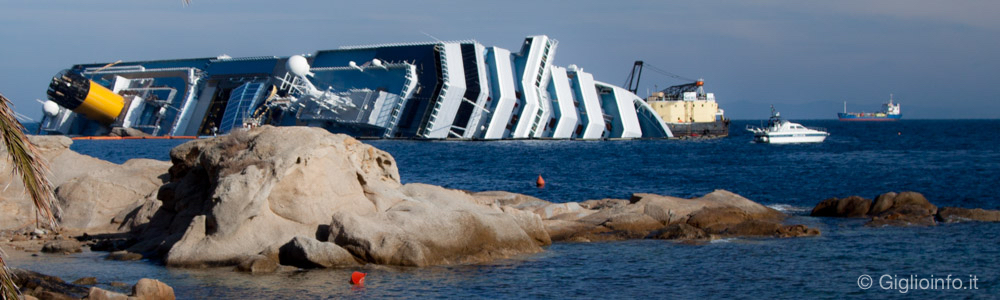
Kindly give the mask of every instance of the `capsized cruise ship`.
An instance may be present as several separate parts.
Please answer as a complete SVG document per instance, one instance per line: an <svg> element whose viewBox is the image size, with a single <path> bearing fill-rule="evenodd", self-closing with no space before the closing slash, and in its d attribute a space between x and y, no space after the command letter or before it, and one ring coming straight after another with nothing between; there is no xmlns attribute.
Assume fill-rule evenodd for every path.
<svg viewBox="0 0 1000 300"><path fill-rule="evenodd" d="M79 64L58 73L50 84L41 129L44 133L77 136L99 136L119 132L135 135L168 136L199 136L228 133L234 130L262 125L322 127L332 132L374 138L463 139L526 139L530 138L597 139L667 138L674 136L659 115L642 99L626 89L599 81L576 65L561 67L552 64L558 42L543 35L526 37L519 52L497 47L487 47L475 41L460 41L350 46L303 55L233 58L227 56L200 58L88 64Z"/></svg>

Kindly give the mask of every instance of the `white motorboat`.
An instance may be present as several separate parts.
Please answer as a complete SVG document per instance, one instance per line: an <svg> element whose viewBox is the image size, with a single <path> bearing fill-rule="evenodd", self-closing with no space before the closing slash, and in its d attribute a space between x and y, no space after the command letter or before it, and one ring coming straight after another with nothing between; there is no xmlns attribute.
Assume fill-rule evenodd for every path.
<svg viewBox="0 0 1000 300"><path fill-rule="evenodd" d="M772 113L769 119L766 127L758 127L747 125L746 129L754 134L754 142L761 143L781 144L796 143L814 143L823 142L829 134L824 128L812 128L803 126L799 124L780 119L780 113L775 110L773 106L771 108Z"/></svg>

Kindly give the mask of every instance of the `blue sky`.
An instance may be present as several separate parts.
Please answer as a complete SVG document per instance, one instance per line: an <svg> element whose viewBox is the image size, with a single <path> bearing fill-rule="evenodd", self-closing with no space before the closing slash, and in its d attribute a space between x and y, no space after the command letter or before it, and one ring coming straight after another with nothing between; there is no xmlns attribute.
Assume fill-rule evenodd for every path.
<svg viewBox="0 0 1000 300"><path fill-rule="evenodd" d="M714 93L729 117L736 119L766 119L771 103L791 119L829 119L842 109L845 100L850 111L875 110L892 94L901 103L905 118L1000 118L1000 27L1000 1L854 0L822 1L560 1L366 1L357 4L332 1L195 0L185 8L180 0L165 1L12 1L0 0L0 91L14 102L16 111L37 119L42 107L34 99L43 99L51 75L76 63L204 57L226 54L234 57L265 55L287 56L350 45L401 42L474 39L488 46L498 46L517 51L525 35L545 34L560 41L554 63L563 67L574 63L604 82L623 85L634 60L643 60L659 68L689 78L705 78L707 91ZM684 83L647 70L641 80L640 97L648 90Z"/></svg>

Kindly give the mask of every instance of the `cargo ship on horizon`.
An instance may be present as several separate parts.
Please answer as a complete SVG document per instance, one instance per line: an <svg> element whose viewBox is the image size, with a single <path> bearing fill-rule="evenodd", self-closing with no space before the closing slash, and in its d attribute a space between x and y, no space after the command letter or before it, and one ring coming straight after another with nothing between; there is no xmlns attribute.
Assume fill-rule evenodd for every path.
<svg viewBox="0 0 1000 300"><path fill-rule="evenodd" d="M898 121L902 116L900 109L900 104L893 102L892 94L890 94L890 98L888 102L883 104L881 110L877 112L847 112L846 100L844 104L844 112L838 114L838 119L841 121Z"/></svg>

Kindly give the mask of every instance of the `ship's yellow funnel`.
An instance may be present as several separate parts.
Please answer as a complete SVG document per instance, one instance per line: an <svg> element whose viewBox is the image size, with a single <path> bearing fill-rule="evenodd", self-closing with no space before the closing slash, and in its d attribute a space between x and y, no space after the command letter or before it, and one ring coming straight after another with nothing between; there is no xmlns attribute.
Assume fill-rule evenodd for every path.
<svg viewBox="0 0 1000 300"><path fill-rule="evenodd" d="M84 116L89 119L108 125L114 122L121 112L124 106L124 99L110 90L78 74L71 72L63 72L54 77L47 93L50 99L62 106Z"/></svg>

